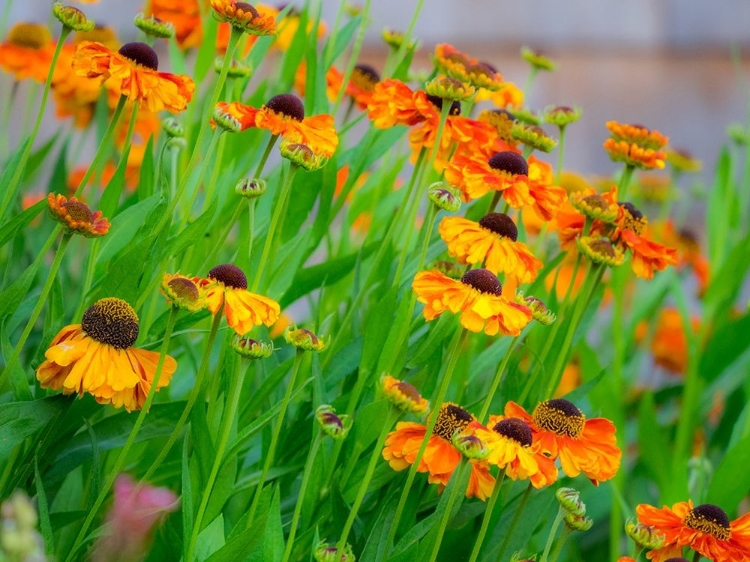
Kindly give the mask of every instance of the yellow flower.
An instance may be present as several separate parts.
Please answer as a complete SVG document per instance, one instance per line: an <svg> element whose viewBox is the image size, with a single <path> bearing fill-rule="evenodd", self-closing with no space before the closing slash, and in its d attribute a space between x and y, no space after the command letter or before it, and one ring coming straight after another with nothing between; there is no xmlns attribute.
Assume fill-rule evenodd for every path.
<svg viewBox="0 0 750 562"><path fill-rule="evenodd" d="M104 236L108 232L110 225L109 221L102 217L102 211L92 212L86 204L73 197L69 200L63 195L57 195L50 193L47 198L49 211L53 219L61 223L69 233L76 233L84 235L86 237L99 237Z"/></svg>
<svg viewBox="0 0 750 562"><path fill-rule="evenodd" d="M214 17L221 22L228 22L235 28L252 35L270 35L276 33L276 21L274 16L270 15L263 15L253 6L245 2L237 2L234 0L211 0L211 5L214 11Z"/></svg>
<svg viewBox="0 0 750 562"><path fill-rule="evenodd" d="M389 375L385 375L379 380L386 398L389 402L402 411L418 414L426 411L430 403L421 396L417 389L411 384L401 381Z"/></svg>

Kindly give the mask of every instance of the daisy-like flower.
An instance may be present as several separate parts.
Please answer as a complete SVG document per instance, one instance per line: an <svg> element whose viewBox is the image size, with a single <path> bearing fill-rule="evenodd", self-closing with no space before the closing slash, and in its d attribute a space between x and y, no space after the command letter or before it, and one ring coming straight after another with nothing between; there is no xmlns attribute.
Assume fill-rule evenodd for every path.
<svg viewBox="0 0 750 562"><path fill-rule="evenodd" d="M613 244L609 238L605 237L598 237L582 236L576 239L578 250L588 258L593 263L606 265L610 267L616 267L622 264L624 260L624 254L620 248Z"/></svg>
<svg viewBox="0 0 750 562"><path fill-rule="evenodd" d="M667 143L669 139L657 131L653 131L641 125L633 125L621 124L615 121L610 121L605 124L612 135L603 144L604 149L609 153L611 159L636 168L645 169L664 168L667 155L663 148Z"/></svg>
<svg viewBox="0 0 750 562"><path fill-rule="evenodd" d="M598 220L605 223L614 223L619 217L621 212L616 202L609 200L602 196L596 193L592 193L587 190L570 194L569 199L572 207L579 213L593 220ZM615 189L613 193L617 194Z"/></svg>
<svg viewBox="0 0 750 562"><path fill-rule="evenodd" d="M104 298L96 302L84 312L81 324L67 325L55 336L45 354L45 360L36 371L37 379L43 388L61 390L65 394L77 394L81 397L88 392L101 404L111 404L116 407L124 407L129 412L140 409L148 396L157 368L160 353L133 348L139 332L139 322L136 313L127 302L116 298ZM166 356L157 388L167 386L178 364L171 356Z"/></svg>
<svg viewBox="0 0 750 562"><path fill-rule="evenodd" d="M615 236L632 254L632 269L636 276L645 279L652 279L655 271L661 271L670 265L678 265L677 249L668 247L651 240L647 235L648 220L632 203L622 202L620 205L622 213L617 225Z"/></svg>
<svg viewBox="0 0 750 562"><path fill-rule="evenodd" d="M533 69L551 72L555 70L557 65L556 62L547 56L541 51L532 49L524 45L521 50L521 57L532 66Z"/></svg>
<svg viewBox="0 0 750 562"><path fill-rule="evenodd" d="M296 329L287 328L284 334L285 342L300 350L307 351L321 352L325 349L326 345L325 341L310 330L304 328Z"/></svg>
<svg viewBox="0 0 750 562"><path fill-rule="evenodd" d="M560 458L562 470L571 478L583 473L596 485L600 482L613 478L618 471L622 454L616 443L615 426L611 421L604 418L586 419L585 415L573 404L567 400L559 398L539 403L530 416L520 405L511 401L507 403L504 412L506 417L519 418L528 424L532 432L534 444L539 443L540 452L554 459Z"/></svg>
<svg viewBox="0 0 750 562"><path fill-rule="evenodd" d="M249 34L259 36L276 34L276 21L274 16L266 14L261 14L258 9L246 2L237 2L234 0L211 0L211 5L213 9L213 14L216 19L221 22L228 22L235 28Z"/></svg>
<svg viewBox="0 0 750 562"><path fill-rule="evenodd" d="M702 161L698 159L691 153L687 150L683 149L675 149L671 150L667 150L667 162L676 170L680 172L685 172L692 173L699 172L702 168Z"/></svg>
<svg viewBox="0 0 750 562"><path fill-rule="evenodd" d="M618 142L623 141L629 143L636 144L643 148L657 150L666 146L670 138L663 135L658 131L649 129L643 125L635 124L637 125L622 124L616 121L609 121L605 124L611 135L611 138Z"/></svg>
<svg viewBox="0 0 750 562"><path fill-rule="evenodd" d="M275 323L279 316L280 310L279 304L275 301L266 297L247 291L247 279L244 273L237 267L231 264L224 264L215 267L209 271L208 278L194 278L193 280L205 291L207 307L214 316L222 309L228 325L240 335L246 334L255 326L262 324L269 326Z"/></svg>
<svg viewBox="0 0 750 562"><path fill-rule="evenodd" d="M489 64L480 62L455 48L451 44L437 44L434 51L433 59L438 70L448 76L465 84L469 84L477 88L481 88L491 91L497 91L504 87L504 80L502 75Z"/></svg>
<svg viewBox="0 0 750 562"><path fill-rule="evenodd" d="M99 237L104 236L108 232L110 225L109 221L103 217L101 211L92 212L86 204L73 197L69 201L64 195L57 195L50 193L47 198L49 212L53 219L62 224L69 233L74 233L81 234L86 237Z"/></svg>
<svg viewBox="0 0 750 562"><path fill-rule="evenodd" d="M547 153L552 151L557 145L557 141L551 137L538 125L529 125L519 122L515 122L511 129L511 135L514 140L521 143L527 147Z"/></svg>
<svg viewBox="0 0 750 562"><path fill-rule="evenodd" d="M694 506L690 500L686 502L679 502L670 507L664 505L661 509L642 503L636 507L637 518L641 523L652 527L665 536L664 546L647 554L647 558L656 562L664 562L670 558L681 556L683 548L687 546L710 560L725 562L745 562L750 559L750 512L732 521L720 507L710 504Z"/></svg>
<svg viewBox="0 0 750 562"><path fill-rule="evenodd" d="M497 466L504 471L507 476L514 480L529 480L534 487L538 489L552 484L557 480L558 472L555 461L541 454L538 443L534 444L531 430L527 423L517 418L507 418L503 416L490 416L488 425L490 429L484 427L479 424L472 424L471 428L478 437L484 441L489 451L488 462Z"/></svg>
<svg viewBox="0 0 750 562"><path fill-rule="evenodd" d="M469 424L475 421L474 416L454 403L444 403L440 408L435 426L419 465L416 471L429 473L428 482L445 487L462 459L462 453L451 443L455 432L464 432ZM426 425L413 422L399 422L395 430L388 434L382 454L393 470L402 471L414 463L427 432ZM471 473L466 493L467 497L478 497L484 501L492 492L495 480L491 475L486 461L471 461Z"/></svg>
<svg viewBox="0 0 750 562"><path fill-rule="evenodd" d="M345 94L351 98L358 108L362 110L366 110L372 98L373 93L376 86L380 81L380 76L375 68L367 64L357 64L354 68L345 89ZM330 100L334 101L343 85L344 74L334 67L332 65L326 75L327 89L327 93ZM300 70L303 78L305 75L306 69L304 65L300 65ZM302 95L304 95L304 88L301 89Z"/></svg>
<svg viewBox="0 0 750 562"><path fill-rule="evenodd" d="M425 412L429 406L429 402L421 396L418 390L412 385L388 375L384 375L380 380L380 385L387 400L397 408L403 411L418 414Z"/></svg>
<svg viewBox="0 0 750 562"><path fill-rule="evenodd" d="M171 23L175 29L175 37L179 46L184 49L196 47L201 44L203 36L203 28L199 0L150 0L147 4L146 15Z"/></svg>
<svg viewBox="0 0 750 562"><path fill-rule="evenodd" d="M323 114L309 117L305 117L303 104L297 97L291 94L282 94L273 97L259 109L236 102L229 103L219 102L216 108L236 118L240 123L243 131L249 128L260 128L268 130L272 135L280 135L286 140L293 143L306 145L314 152L329 158L333 155L338 145L338 136L334 127L334 116Z"/></svg>
<svg viewBox="0 0 750 562"><path fill-rule="evenodd" d="M18 23L11 28L6 39L0 46L0 68L14 75L15 80L19 81L31 78L37 82L44 83L47 77L55 49L55 44L49 31L45 25L31 23Z"/></svg>
<svg viewBox="0 0 750 562"><path fill-rule="evenodd" d="M505 82L500 90L496 91L492 91L482 88L479 89L475 98L475 102L487 101L491 101L495 107L503 109L512 109L522 107L524 103L524 93L514 82Z"/></svg>
<svg viewBox="0 0 750 562"><path fill-rule="evenodd" d="M178 113L185 110L195 91L195 84L189 76L171 74L158 71L158 57L154 50L146 44L137 42L124 44L117 52L99 43L84 41L78 45L73 61L73 68L77 75L92 78L101 78L117 89L132 102L138 103L140 107L154 113L165 109L173 113Z"/></svg>
<svg viewBox="0 0 750 562"><path fill-rule="evenodd" d="M192 280L194 279L178 274L172 274L166 273L162 280L160 291L167 299L171 305L192 312L202 309L205 304L205 297L201 287Z"/></svg>
<svg viewBox="0 0 750 562"><path fill-rule="evenodd" d="M451 256L456 258L460 264L480 264L485 268L495 274L502 272L518 283L528 283L534 281L543 263L534 256L526 244L518 241L518 230L512 219L503 213L490 213L477 222L461 217L446 217L442 219L438 230L446 245Z"/></svg>
<svg viewBox="0 0 750 562"><path fill-rule="evenodd" d="M662 308L656 321L656 326L650 346L650 350L656 364L662 367L672 374L681 374L685 372L688 359L688 342L686 337L683 319L681 313L675 307ZM645 338L649 330L648 324L644 321L636 327L636 340L640 342ZM691 316L689 330L695 333L699 331L701 324L701 319L697 316Z"/></svg>
<svg viewBox="0 0 750 562"><path fill-rule="evenodd" d="M489 124L494 128L498 136L498 139L507 145L506 150L515 150L517 143L515 139L511 136L512 127L515 121L515 117L512 112L502 109L488 110L481 111L477 119L481 122Z"/></svg>
<svg viewBox="0 0 750 562"><path fill-rule="evenodd" d="M471 269L458 280L450 278L436 270L422 271L415 276L412 286L420 302L425 304L423 313L426 320L430 321L446 311L460 315L461 325L468 330L477 333L483 331L488 335L493 336L499 334L517 336L531 319L531 311L526 307L507 300L503 297L501 284L493 273L485 269Z"/></svg>

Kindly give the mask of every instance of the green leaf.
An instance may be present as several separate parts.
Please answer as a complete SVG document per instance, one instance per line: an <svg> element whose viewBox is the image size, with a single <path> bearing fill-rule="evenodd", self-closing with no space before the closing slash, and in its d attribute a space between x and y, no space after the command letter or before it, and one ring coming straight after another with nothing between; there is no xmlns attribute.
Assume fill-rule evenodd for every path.
<svg viewBox="0 0 750 562"><path fill-rule="evenodd" d="M641 400L638 415L638 445L640 453L640 459L646 466L659 487L664 491L669 482L670 476L669 465L663 461L665 453L670 450L669 441L658 421L656 415L656 409L652 393L646 393Z"/></svg>
<svg viewBox="0 0 750 562"><path fill-rule="evenodd" d="M103 244L97 259L101 264L107 262L128 245L144 227L147 217L160 201L160 196L155 195L128 208L115 216L111 221L111 227L106 237L102 240Z"/></svg>
<svg viewBox="0 0 750 562"><path fill-rule="evenodd" d="M2 203L8 205L4 208L0 209L0 220L4 219L10 210L14 208L14 201L21 183L20 181L16 183L15 187L12 193L10 191L11 182L20 164L23 155L31 139L27 138L18 148L14 154L5 162L5 166L0 179L0 194L2 194Z"/></svg>
<svg viewBox="0 0 750 562"><path fill-rule="evenodd" d="M216 212L218 201L216 198L208 209L179 233L178 235L169 240L166 256L174 256L183 252L203 238Z"/></svg>
<svg viewBox="0 0 750 562"><path fill-rule="evenodd" d="M220 515L201 531L197 539L195 551L195 559L199 561L203 561L207 559L213 554L219 551L226 544L224 533L224 520L223 515Z"/></svg>
<svg viewBox="0 0 750 562"><path fill-rule="evenodd" d="M329 46L328 42L334 41L330 60L325 61L326 68L332 66L338 58L351 43L355 33L359 27L362 20L362 16L358 16L351 19L341 28L337 32L334 36L330 36L323 52L327 54Z"/></svg>
<svg viewBox="0 0 750 562"><path fill-rule="evenodd" d="M47 206L46 198L28 208L0 227L0 248L9 241L12 240L30 224Z"/></svg>
<svg viewBox="0 0 750 562"><path fill-rule="evenodd" d="M725 454L712 479L708 492L707 502L715 505L719 505L728 512L736 512L738 505L750 490L750 473L747 469L747 460L750 453L750 435L738 442Z"/></svg>
<svg viewBox="0 0 750 562"><path fill-rule="evenodd" d="M48 140L38 149L31 153L24 169L22 179L22 184L24 184L32 182L46 160L57 139L57 135L55 135Z"/></svg>
<svg viewBox="0 0 750 562"><path fill-rule="evenodd" d="M370 403L360 409L357 413L354 425L355 433L355 442L363 451L376 440L382 431L383 421L388 418L389 403L384 398Z"/></svg>
<svg viewBox="0 0 750 562"><path fill-rule="evenodd" d="M4 458L14 447L43 427L58 415L71 398L59 395L38 400L21 402L13 402L0 405L0 458Z"/></svg>
<svg viewBox="0 0 750 562"><path fill-rule="evenodd" d="M270 508L264 534L264 562L278 562L282 558L285 546L283 530L281 520L279 487L276 486Z"/></svg>

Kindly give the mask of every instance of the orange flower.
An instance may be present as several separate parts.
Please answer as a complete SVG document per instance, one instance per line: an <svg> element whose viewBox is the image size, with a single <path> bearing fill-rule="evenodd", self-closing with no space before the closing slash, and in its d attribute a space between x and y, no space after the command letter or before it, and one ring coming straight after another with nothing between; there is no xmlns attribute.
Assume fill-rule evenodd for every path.
<svg viewBox="0 0 750 562"><path fill-rule="evenodd" d="M247 291L247 278L241 270L232 264L215 266L208 274L208 279L198 278L193 279L205 292L207 307L214 316L223 307L223 314L227 320L227 324L241 336L249 332L254 326L262 324L270 327L279 319L280 307L278 303L266 297Z"/></svg>
<svg viewBox="0 0 750 562"><path fill-rule="evenodd" d="M173 113L178 113L184 110L191 99L195 90L195 85L191 78L158 71L158 58L155 52L145 43L126 43L118 51L114 51L101 44L87 41L83 41L77 48L73 61L73 68L78 75L93 78L102 77L131 101L152 112L157 112L165 109Z"/></svg>
<svg viewBox="0 0 750 562"><path fill-rule="evenodd" d="M52 217L63 225L69 233L78 233L88 237L99 237L104 236L108 232L110 225L107 219L102 217L102 211L92 212L86 204L73 197L69 200L63 195L57 195L50 193L47 198L49 210Z"/></svg>
<svg viewBox="0 0 750 562"><path fill-rule="evenodd" d="M665 167L666 154L664 151L641 147L636 144L623 141L617 141L609 137L603 144L603 148L609 153L611 159L616 162L621 162L634 167L642 169L661 169Z"/></svg>
<svg viewBox="0 0 750 562"><path fill-rule="evenodd" d="M558 470L553 460L541 454L538 443L534 445L531 428L522 420L517 418L507 418L503 416L490 416L488 426L493 429L488 429L477 423L469 425L475 435L484 442L489 451L488 462L505 470L505 474L512 479L530 480L531 484L538 489L552 484L557 480Z"/></svg>
<svg viewBox="0 0 750 562"><path fill-rule="evenodd" d="M4 70L13 74L18 81L30 78L40 83L44 83L47 78L55 49L55 44L48 29L43 25L32 23L18 23L10 29L6 41L0 44L0 67Z"/></svg>
<svg viewBox="0 0 750 562"><path fill-rule="evenodd" d="M531 319L531 311L526 307L507 300L502 296L502 288L496 276L486 269L471 269L459 280L450 278L436 270L417 272L412 286L420 302L425 304L423 315L429 322L447 310L454 314L460 314L461 325L468 330L477 333L483 331L488 335L493 336L499 333L506 335L518 335Z"/></svg>
<svg viewBox="0 0 750 562"><path fill-rule="evenodd" d="M528 158L529 178L529 193L532 200L531 206L538 217L545 221L550 221L561 207L567 198L566 190L559 186L553 185L553 176L552 167L548 164L539 160L533 155Z"/></svg>
<svg viewBox="0 0 750 562"><path fill-rule="evenodd" d="M686 228L676 230L671 220L668 220L663 223L658 225L654 225L653 230L658 233L660 239L664 240L669 246L676 246L678 253L679 267L691 267L698 281L698 293L703 294L707 288L710 277L710 264L707 258L702 251L700 242L697 236L690 230Z"/></svg>
<svg viewBox="0 0 750 562"><path fill-rule="evenodd" d="M223 55L227 49L232 27L231 23L219 23L217 27L216 46L217 53ZM238 45L238 51L246 57L259 37L258 35L243 34ZM279 10L272 6L261 4L257 4L253 6L261 17L270 17L275 20L279 14ZM280 35L282 31L287 29L287 17L279 25L278 29L280 34L277 35L273 44L285 51L289 44L282 48L279 44L282 41L291 41L287 34Z"/></svg>
<svg viewBox="0 0 750 562"><path fill-rule="evenodd" d="M575 239L582 235L587 215L593 219L590 234L604 234L609 227L607 222L596 220L598 216L609 218L614 215L619 220L623 212L617 202L617 187L613 185L609 191L599 194L595 189L587 187L573 193L568 201L563 204L556 214L554 220L554 226L557 231L561 246L566 249L575 248Z"/></svg>
<svg viewBox="0 0 750 562"><path fill-rule="evenodd" d="M345 90L345 94L351 97L354 103L362 110L366 110L372 99L374 90L377 85L380 81L379 73L371 66L366 64L357 64L354 68ZM326 74L326 78L328 89L328 96L331 101L334 101L343 85L343 73L332 66Z"/></svg>
<svg viewBox="0 0 750 562"><path fill-rule="evenodd" d="M203 38L203 28L201 14L201 8L199 0L149 0L146 11L146 15L155 17L172 24L175 29L175 37L178 44L181 48L186 49L199 46Z"/></svg>
<svg viewBox="0 0 750 562"><path fill-rule="evenodd" d="M638 519L641 523L652 527L666 538L663 548L650 551L646 557L655 562L664 562L671 557L681 557L683 547L688 547L711 560L725 562L747 562L750 558L750 512L731 522L727 515L720 507L710 504L694 506L690 500L686 502L679 502L670 507L664 506L660 509L646 504L637 505L636 511Z"/></svg>
<svg viewBox="0 0 750 562"><path fill-rule="evenodd" d="M62 390L64 394L77 393L81 398L85 392L93 395L99 404L111 404L116 407L125 407L128 412L142 408L153 382L160 353L133 348L139 332L139 322L136 313L128 303L116 298L105 298L96 302L84 313L81 324L67 325L55 336L45 354L45 361L37 368L36 376L43 388ZM167 386L177 366L176 360L166 355L159 380L158 389Z"/></svg>
<svg viewBox="0 0 750 562"><path fill-rule="evenodd" d="M490 213L477 222L461 217L444 217L440 223L439 232L446 244L450 255L463 264L479 264L495 274L502 272L519 283L529 283L535 279L542 264L531 252L527 245L517 240L518 233L516 225L509 216L501 213Z"/></svg>
<svg viewBox="0 0 750 562"><path fill-rule="evenodd" d="M218 21L230 23L233 27L251 35L270 35L276 33L276 22L274 14L262 13L257 9L251 5L245 2L236 2L236 0L211 0L211 5L214 11L214 15Z"/></svg>
<svg viewBox="0 0 750 562"><path fill-rule="evenodd" d="M334 120L333 116L325 114L309 117L304 117L304 107L300 99L291 94L282 94L273 97L259 109L236 102L219 102L216 108L238 119L241 125L241 131L250 128L260 128L268 130L272 135L280 135L289 142L303 144L309 147L314 153L323 155L328 158L334 154L338 145L338 136L334 127Z"/></svg>
<svg viewBox="0 0 750 562"><path fill-rule="evenodd" d="M462 431L475 419L467 411L452 403L444 403L440 409L434 431L430 437L425 451L416 471L429 473L428 482L440 485L441 489L445 487L454 471L461 461L462 455L450 441L455 431ZM388 434L382 454L384 458L394 470L401 471L414 463L427 432L426 426L413 422L399 422L395 430ZM484 501L491 495L495 480L489 472L489 466L486 462L471 460L472 469L466 493L466 497L477 497Z"/></svg>
<svg viewBox="0 0 750 562"><path fill-rule="evenodd" d="M685 372L688 356L687 341L682 316L676 308L668 307L661 310L658 317L655 330L651 344L651 350L656 364L675 374L681 374ZM648 331L648 325L644 322L636 328L636 340L642 340ZM689 329L696 333L700 328L700 317L692 316Z"/></svg>
<svg viewBox="0 0 750 562"><path fill-rule="evenodd" d="M502 88L496 91L491 91L484 88L479 89L475 98L475 102L490 101L497 107L503 109L522 108L524 103L524 93L515 83L507 82L503 84Z"/></svg>
<svg viewBox="0 0 750 562"><path fill-rule="evenodd" d="M497 91L504 87L503 76L489 64L480 62L476 59L470 57L449 44L437 44L434 53L435 65L439 71L466 84L470 84L476 88L481 88L491 91Z"/></svg>
<svg viewBox="0 0 750 562"><path fill-rule="evenodd" d="M521 406L511 401L506 404L505 417L520 418L528 424L532 431L534 442L539 444L541 452L561 461L562 470L570 477L576 477L582 472L596 485L615 476L620 466L621 452L616 443L614 423L604 418L586 419L585 415L573 404L565 399L557 398L538 404L531 416Z"/></svg>
<svg viewBox="0 0 750 562"><path fill-rule="evenodd" d="M607 121L606 126L611 133L611 137L616 141L622 141L635 144L644 148L648 148L656 150L663 148L668 143L669 138L663 135L657 130L652 131L641 125L636 125L622 124L616 121Z"/></svg>
<svg viewBox="0 0 750 562"><path fill-rule="evenodd" d="M397 125L412 126L423 121L424 117L419 111L414 101L414 92L405 84L399 80L387 78L375 86L368 108L368 115L375 127L382 129L389 128Z"/></svg>
<svg viewBox="0 0 750 562"><path fill-rule="evenodd" d="M677 250L657 243L646 237L648 224L647 218L631 203L625 202L620 203L622 213L617 223L617 230L615 234L615 240L619 239L625 247L632 251L632 269L638 278L652 279L655 271L662 271L669 265L677 265Z"/></svg>

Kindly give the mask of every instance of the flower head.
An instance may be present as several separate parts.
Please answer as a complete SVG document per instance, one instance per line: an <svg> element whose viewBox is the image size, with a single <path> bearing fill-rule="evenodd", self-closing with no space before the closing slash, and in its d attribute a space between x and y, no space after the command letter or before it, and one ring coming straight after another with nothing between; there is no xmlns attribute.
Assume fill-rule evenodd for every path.
<svg viewBox="0 0 750 562"><path fill-rule="evenodd" d="M444 182L437 182L428 187L428 199L440 209L450 212L455 212L459 210L461 206L461 199L459 191Z"/></svg>
<svg viewBox="0 0 750 562"><path fill-rule="evenodd" d="M183 138L185 134L185 130L183 125L176 119L172 117L167 117L162 122L162 128L167 134L170 138L174 137L178 137Z"/></svg>
<svg viewBox="0 0 750 562"><path fill-rule="evenodd" d="M643 125L635 124L637 125L622 124L616 121L609 121L605 124L611 135L611 138L618 142L623 141L629 143L636 144L643 148L657 150L665 147L669 140L669 138L663 135L658 131L649 129Z"/></svg>
<svg viewBox="0 0 750 562"><path fill-rule="evenodd" d="M632 269L638 278L653 279L654 272L663 270L670 265L678 265L677 248L668 247L651 240L648 236L648 219L630 202L620 202L621 212L617 225L616 236L625 249L630 250L632 255Z"/></svg>
<svg viewBox="0 0 750 562"><path fill-rule="evenodd" d="M284 334L285 341L289 344L300 350L307 351L321 352L325 349L326 345L325 341L310 330L302 328L296 329L287 328Z"/></svg>
<svg viewBox="0 0 750 562"><path fill-rule="evenodd" d="M159 20L173 24L175 31L175 37L179 46L184 49L199 46L203 38L203 27L201 15L201 6L198 0L151 0L146 3L147 7L146 15L154 17Z"/></svg>
<svg viewBox="0 0 750 562"><path fill-rule="evenodd" d="M545 109L543 116L545 122L556 125L561 128L580 119L583 111L579 108L573 108L565 106L552 106Z"/></svg>
<svg viewBox="0 0 750 562"><path fill-rule="evenodd" d="M41 24L21 22L14 25L9 31L6 39L0 46L0 68L13 74L16 80L20 81L30 78L41 84L46 81L55 48L55 44L47 27Z"/></svg>
<svg viewBox="0 0 750 562"><path fill-rule="evenodd" d="M567 513L563 518L564 521L567 528L574 531L579 531L584 532L590 530L593 525L593 520L585 515L581 516L577 515L573 513Z"/></svg>
<svg viewBox="0 0 750 562"><path fill-rule="evenodd" d="M86 237L99 237L104 236L108 232L110 225L109 221L102 217L102 211L92 212L86 204L73 197L69 201L64 195L57 195L50 193L47 198L49 211L52 218L63 225L69 233L76 233L81 234Z"/></svg>
<svg viewBox="0 0 750 562"><path fill-rule="evenodd" d="M253 69L251 65L243 61L236 60L232 60L227 69L227 78L248 78L252 73ZM215 72L219 75L222 71L224 62L224 56L215 57L213 67Z"/></svg>
<svg viewBox="0 0 750 562"><path fill-rule="evenodd" d="M134 19L134 25L147 35L159 38L169 38L175 36L175 28L173 24L168 21L164 21L152 14L147 16L141 12L136 15Z"/></svg>
<svg viewBox="0 0 750 562"><path fill-rule="evenodd" d="M569 513L579 517L586 515L586 506L580 499L580 493L575 489L567 487L561 487L556 492L556 497L561 507Z"/></svg>
<svg viewBox="0 0 750 562"><path fill-rule="evenodd" d="M439 71L454 79L478 89L482 88L491 91L500 90L504 85L504 77L490 65L479 61L461 52L449 44L439 44L435 47L434 56L434 62Z"/></svg>
<svg viewBox="0 0 750 562"><path fill-rule="evenodd" d="M503 109L490 110L482 110L477 119L492 126L495 130L500 140L508 144L510 148L515 148L517 141L511 136L511 131L516 118L510 111Z"/></svg>
<svg viewBox="0 0 750 562"><path fill-rule="evenodd" d="M557 65L555 61L545 55L542 51L534 50L525 46L521 50L521 57L532 66L533 69L551 72L554 71Z"/></svg>
<svg viewBox="0 0 750 562"><path fill-rule="evenodd" d="M272 354L274 349L272 344L243 337L235 333L230 344L233 350L246 359L263 359L268 357Z"/></svg>
<svg viewBox="0 0 750 562"><path fill-rule="evenodd" d="M161 291L168 300L172 306L178 307L187 310L191 312L199 310L205 306L205 297L201 287L192 280L194 279L178 274L167 274L163 277L161 285Z"/></svg>
<svg viewBox="0 0 750 562"><path fill-rule="evenodd" d="M553 312L549 310L544 302L533 296L524 296L523 292L519 291L516 296L516 303L520 304L529 308L531 311L533 319L543 325L548 326L555 322L556 316Z"/></svg>
<svg viewBox="0 0 750 562"><path fill-rule="evenodd" d="M61 391L65 394L77 394L82 397L84 393L90 393L100 404L111 404L116 407L125 407L128 412L142 408L152 386L160 353L133 348L139 332L139 320L133 308L125 301L115 298L105 298L97 301L84 312L81 324L67 325L55 336L45 354L46 359L37 369L36 376L42 387ZM167 386L177 366L176 362L171 356L166 356L158 384L158 389Z"/></svg>
<svg viewBox="0 0 750 562"><path fill-rule="evenodd" d="M683 149L674 149L670 150L667 150L667 161L676 171L692 173L699 172L702 168L702 162L687 150Z"/></svg>
<svg viewBox="0 0 750 562"><path fill-rule="evenodd" d="M263 195L267 189L267 184L265 180L261 179L257 179L243 178L236 184L235 189L236 194L249 199L254 199Z"/></svg>
<svg viewBox="0 0 750 562"><path fill-rule="evenodd" d="M322 541L317 544L313 553L313 557L316 562L354 562L356 558L352 550L351 546L347 543L342 551L339 551L338 547L334 544L330 544L324 541Z"/></svg>
<svg viewBox="0 0 750 562"><path fill-rule="evenodd" d="M420 414L426 411L429 405L428 401L420 395L419 391L412 385L388 375L383 375L380 380L380 384L387 400L397 408L402 411L416 414Z"/></svg>
<svg viewBox="0 0 750 562"><path fill-rule="evenodd" d="M95 24L94 20L89 20L83 12L77 8L65 5L60 2L53 3L53 15L66 27L72 30L85 32L90 31L94 28Z"/></svg>
<svg viewBox="0 0 750 562"><path fill-rule="evenodd" d="M557 141L551 137L538 125L528 125L521 122L515 122L511 128L511 136L514 140L523 144L526 146L545 153L550 152L557 146Z"/></svg>
<svg viewBox="0 0 750 562"><path fill-rule="evenodd" d="M620 248L613 244L609 238L605 237L595 237L583 236L576 239L576 241L579 251L583 253L586 257L594 263L606 265L610 267L615 267L621 265L624 260L624 254Z"/></svg>
<svg viewBox="0 0 750 562"><path fill-rule="evenodd" d="M213 115L213 122L224 131L232 133L236 133L242 131L242 125L239 119L226 110L227 106L219 106L217 105L214 110Z"/></svg>
<svg viewBox="0 0 750 562"><path fill-rule="evenodd" d="M444 100L455 101L464 101L469 99L475 92L474 86L468 86L459 80L453 78L442 76L438 76L426 84L425 89L428 96L434 96Z"/></svg>
<svg viewBox="0 0 750 562"><path fill-rule="evenodd" d="M234 0L211 0L214 18L221 22L228 22L236 29L252 35L271 35L276 33L276 19L271 15L264 15L260 13L258 9L246 2L238 2Z"/></svg>
<svg viewBox="0 0 750 562"><path fill-rule="evenodd" d="M613 223L620 217L620 210L616 202L609 201L597 193L591 194L586 191L582 191L574 193L569 196L570 203L579 213L591 219L600 221L606 223Z"/></svg>
<svg viewBox="0 0 750 562"><path fill-rule="evenodd" d="M316 409L315 416L323 432L335 440L342 440L347 436L352 426L351 418L346 415L338 415L333 407L329 405L321 405Z"/></svg>
<svg viewBox="0 0 750 562"><path fill-rule="evenodd" d="M604 147L613 161L622 162L630 166L643 169L664 168L667 155L662 149L667 143L669 139L657 131L653 131L641 125L633 125L621 124L615 121L610 121L606 123L611 135L604 143Z"/></svg>
<svg viewBox="0 0 750 562"><path fill-rule="evenodd" d="M395 50L400 49L404 41L404 34L403 32L388 28L384 28L381 33L381 36L384 42L390 47ZM412 51L417 49L419 45L418 41L414 39L411 39L406 47L407 51Z"/></svg>
<svg viewBox="0 0 750 562"><path fill-rule="evenodd" d="M289 161L293 164L300 167L308 172L315 171L321 168L328 162L328 158L322 154L316 154L311 147L305 144L293 142L287 140L283 140L279 147L281 156Z"/></svg>
<svg viewBox="0 0 750 562"><path fill-rule="evenodd" d="M625 526L626 534L641 548L652 550L661 549L664 545L665 537L656 528L641 523L633 519L629 519Z"/></svg>

